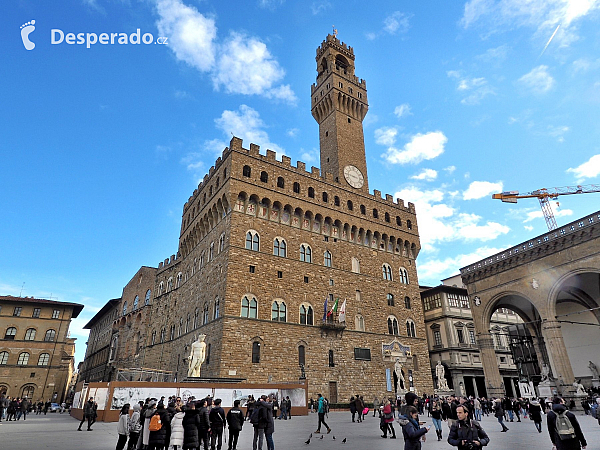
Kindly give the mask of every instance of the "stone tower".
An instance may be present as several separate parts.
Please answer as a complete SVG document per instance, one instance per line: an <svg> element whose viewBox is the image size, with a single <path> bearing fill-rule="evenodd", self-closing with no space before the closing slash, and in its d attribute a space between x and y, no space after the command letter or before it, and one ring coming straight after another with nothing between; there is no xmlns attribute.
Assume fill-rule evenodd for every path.
<svg viewBox="0 0 600 450"><path fill-rule="evenodd" d="M363 128L362 122L368 110L366 82L356 77L354 63L355 58L353 48L341 42L333 35L328 35L316 52L317 78L311 89L312 103L312 115L319 124L321 171L333 174L335 180L354 189L369 194Z"/></svg>

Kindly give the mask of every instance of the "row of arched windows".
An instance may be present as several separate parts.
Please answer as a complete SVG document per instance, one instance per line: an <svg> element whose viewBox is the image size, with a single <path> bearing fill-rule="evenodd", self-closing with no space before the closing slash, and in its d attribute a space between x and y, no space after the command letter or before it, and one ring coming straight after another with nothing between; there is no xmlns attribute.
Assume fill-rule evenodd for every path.
<svg viewBox="0 0 600 450"><path fill-rule="evenodd" d="M17 333L17 327L7 327L4 338L6 340L15 340ZM34 341L37 333L37 330L34 328L28 328L25 333L24 340L29 341ZM52 329L48 329L44 336L44 341L49 342L53 342L56 337L56 330Z"/></svg>
<svg viewBox="0 0 600 450"><path fill-rule="evenodd" d="M399 330L398 321L395 316L389 316L387 320L388 330L388 334L393 335L399 335ZM411 319L406 320L406 337L416 337L416 330L414 321Z"/></svg>
<svg viewBox="0 0 600 450"><path fill-rule="evenodd" d="M247 318L258 318L258 303L256 298L252 295L245 295L242 299L240 316ZM271 320L275 321L284 322L288 322L287 309L285 301L279 299L272 301L271 310ZM314 325L314 316L313 307L308 304L304 303L300 305L299 312L299 323L305 325Z"/></svg>
<svg viewBox="0 0 600 450"><path fill-rule="evenodd" d="M281 189L285 188L285 182L284 177L277 177L276 186ZM243 168L243 177L251 177L251 167L246 164ZM260 181L264 183L268 183L269 176L266 171L261 171L260 177ZM295 194L301 194L301 189L300 184L297 182L293 182L292 189ZM314 187L308 187L307 192L307 196L314 199L316 196ZM323 191L321 195L322 201L325 203L329 203L329 195L327 192ZM337 195L333 197L333 202L334 206L339 207L341 206L342 202ZM353 201L349 200L346 202L346 206L349 211L354 211ZM379 219L379 211L375 208L372 209L372 218ZM384 217L385 222L391 223L391 217L389 213L385 212L383 217ZM396 226L402 226L402 221L400 216L396 216ZM359 207L361 214L366 215L366 208L364 204ZM406 226L409 230L412 229L412 224L410 220L406 220Z"/></svg>
<svg viewBox="0 0 600 450"><path fill-rule="evenodd" d="M150 289L148 289L145 295L144 304L144 306L150 305L151 291ZM139 305L139 297L140 296L136 295L133 301L132 307L131 311L134 311L138 309ZM123 316L127 314L128 312L128 302L124 300L122 314Z"/></svg>
<svg viewBox="0 0 600 450"><path fill-rule="evenodd" d="M207 188L204 188L204 193L202 197L202 201L199 200L197 206L193 206L191 210L188 214L182 221L182 226L183 228L187 227L196 216L196 212L200 212L202 208L206 203L207 199L207 194L208 192L208 197L212 197L213 193L216 193L220 186L220 176L216 176L214 190L212 185ZM225 180L227 176L227 168L223 168L223 180Z"/></svg>
<svg viewBox="0 0 600 450"><path fill-rule="evenodd" d="M18 357L16 365L28 365L30 357L30 352L21 352ZM48 366L50 359L50 354L46 353L41 353L38 358L37 366ZM7 365L9 360L9 352L5 351L0 352L0 365Z"/></svg>

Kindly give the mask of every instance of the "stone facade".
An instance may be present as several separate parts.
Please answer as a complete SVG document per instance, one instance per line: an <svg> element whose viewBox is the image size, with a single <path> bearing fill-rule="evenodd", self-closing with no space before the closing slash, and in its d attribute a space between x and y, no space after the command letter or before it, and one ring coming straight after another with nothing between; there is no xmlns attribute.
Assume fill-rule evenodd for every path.
<svg viewBox="0 0 600 450"><path fill-rule="evenodd" d="M67 389L74 367L75 339L69 337L69 328L71 319L76 318L84 307L79 304L24 297L1 296L0 301L0 359L0 391L11 397L21 397L25 396L34 401L43 401L62 402L65 398Z"/></svg>
<svg viewBox="0 0 600 450"><path fill-rule="evenodd" d="M328 83L337 85L313 103L313 113L321 128L322 171L313 166L308 172L303 161L293 166L286 155L279 161L271 149L262 154L256 144L243 149L241 140L234 137L184 206L178 252L158 265L147 323L145 346L136 361L120 359L121 343L115 364L127 367L144 367L172 371L174 380L186 377L189 347L199 333L207 334L208 356L202 368L202 377L241 377L252 383L299 381L304 375L308 381L310 397L320 392L334 400L344 401L357 392L369 397L387 391L386 370L393 372L396 355L404 361L405 379L417 393L433 392L415 261L420 247L415 207L377 191L369 193L361 122L367 110L365 82L355 78L353 50L329 35L317 52L318 76L313 95ZM361 171L363 182L345 176L344 168L350 164ZM325 298L330 309L338 298L338 308L327 321L323 320ZM339 315L342 302L346 302L346 321L340 321ZM343 55L346 66L336 67L337 55ZM325 98L331 99L327 105L330 121L324 115ZM330 62L323 68L323 58Z"/></svg>

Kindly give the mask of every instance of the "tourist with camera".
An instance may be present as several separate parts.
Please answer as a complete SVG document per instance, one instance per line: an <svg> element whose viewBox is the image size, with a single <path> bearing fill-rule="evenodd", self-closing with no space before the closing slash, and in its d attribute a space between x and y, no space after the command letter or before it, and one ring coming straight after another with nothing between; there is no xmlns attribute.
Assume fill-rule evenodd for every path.
<svg viewBox="0 0 600 450"><path fill-rule="evenodd" d="M469 420L469 409L464 405L459 405L456 409L457 418L458 420L451 426L448 438L448 443L453 446L458 447L459 450L478 450L489 443L489 438L478 422L474 420Z"/></svg>

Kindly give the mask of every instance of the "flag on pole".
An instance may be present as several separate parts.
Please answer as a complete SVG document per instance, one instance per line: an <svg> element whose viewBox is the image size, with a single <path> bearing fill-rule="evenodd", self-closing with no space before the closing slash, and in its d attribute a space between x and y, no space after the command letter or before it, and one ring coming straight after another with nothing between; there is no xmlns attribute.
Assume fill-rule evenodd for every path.
<svg viewBox="0 0 600 450"><path fill-rule="evenodd" d="M323 322L325 322L327 317L327 312L328 300L328 296L325 297L324 305L324 309Z"/></svg>
<svg viewBox="0 0 600 450"><path fill-rule="evenodd" d="M339 299L340 298L336 298L334 304L329 312L327 313L327 317L328 317L334 314L333 313L337 312L338 305Z"/></svg>
<svg viewBox="0 0 600 450"><path fill-rule="evenodd" d="M339 322L345 322L346 316L346 299L345 299L341 306L339 314Z"/></svg>

